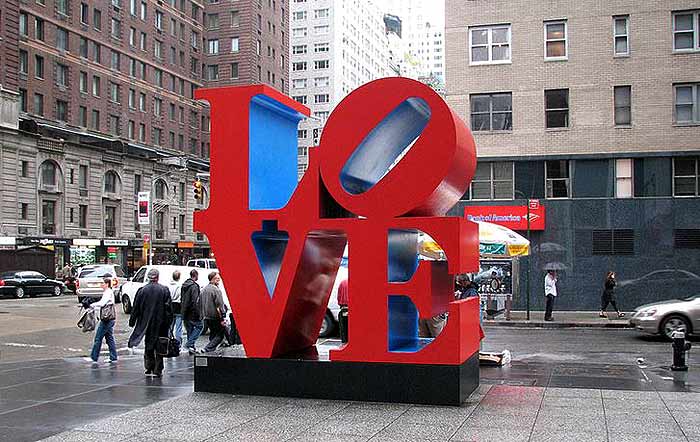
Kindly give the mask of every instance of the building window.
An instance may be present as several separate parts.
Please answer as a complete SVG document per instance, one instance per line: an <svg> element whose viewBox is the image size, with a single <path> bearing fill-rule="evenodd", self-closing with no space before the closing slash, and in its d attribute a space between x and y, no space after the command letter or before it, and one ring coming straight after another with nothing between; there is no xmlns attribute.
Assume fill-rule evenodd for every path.
<svg viewBox="0 0 700 442"><path fill-rule="evenodd" d="M105 212L105 237L116 237L116 208L111 206L107 206L104 208Z"/></svg>
<svg viewBox="0 0 700 442"><path fill-rule="evenodd" d="M673 196L698 196L698 162L697 158L679 157L681 158L673 158Z"/></svg>
<svg viewBox="0 0 700 442"><path fill-rule="evenodd" d="M511 59L511 25L504 25L470 28L470 64L481 64L508 63Z"/></svg>
<svg viewBox="0 0 700 442"><path fill-rule="evenodd" d="M299 61L301 62L293 62L292 65L292 70L293 72L304 71L307 69L307 62L303 61Z"/></svg>
<svg viewBox="0 0 700 442"><path fill-rule="evenodd" d="M545 100L546 128L564 128L569 127L569 89L556 89L554 90L545 90Z"/></svg>
<svg viewBox="0 0 700 442"><path fill-rule="evenodd" d="M306 37L307 35L307 29L308 28L305 27L301 28L293 28L292 31L292 36L293 38L297 38Z"/></svg>
<svg viewBox="0 0 700 442"><path fill-rule="evenodd" d="M79 189L83 189L84 190L88 188L88 167L85 165L79 165L79 172L78 181Z"/></svg>
<svg viewBox="0 0 700 442"><path fill-rule="evenodd" d="M470 96L471 121L471 127L472 131L508 131L512 130L512 93L495 93L493 94L476 94Z"/></svg>
<svg viewBox="0 0 700 442"><path fill-rule="evenodd" d="M118 178L117 174L113 171L109 171L105 174L104 183L104 193L117 193L117 186Z"/></svg>
<svg viewBox="0 0 700 442"><path fill-rule="evenodd" d="M146 134L146 127L144 123L140 123L139 126L139 137L138 137L140 142L145 142Z"/></svg>
<svg viewBox="0 0 700 442"><path fill-rule="evenodd" d="M68 66L61 64L56 64L56 76L57 74L56 82L58 86L64 87L68 87L68 76L69 70Z"/></svg>
<svg viewBox="0 0 700 442"><path fill-rule="evenodd" d="M566 60L568 55L567 26L567 21L553 21L544 23L545 51L545 60Z"/></svg>
<svg viewBox="0 0 700 442"><path fill-rule="evenodd" d="M238 11L231 11L230 14L230 19L231 27L238 27L240 24L240 15Z"/></svg>
<svg viewBox="0 0 700 442"><path fill-rule="evenodd" d="M185 233L185 215L179 215L179 233L182 235L186 234Z"/></svg>
<svg viewBox="0 0 700 442"><path fill-rule="evenodd" d="M218 80L219 76L219 66L217 65L208 65L207 68L206 73L208 81L209 80Z"/></svg>
<svg viewBox="0 0 700 442"><path fill-rule="evenodd" d="M41 183L42 187L47 186L51 187L58 185L58 171L57 167L55 163L51 161L45 161L41 166Z"/></svg>
<svg viewBox="0 0 700 442"><path fill-rule="evenodd" d="M28 15L23 12L19 14L19 32L20 36L28 36Z"/></svg>
<svg viewBox="0 0 700 442"><path fill-rule="evenodd" d="M673 14L673 47L674 51L687 51L700 50L700 11L687 11Z"/></svg>
<svg viewBox="0 0 700 442"><path fill-rule="evenodd" d="M318 60L314 61L314 69L318 70L321 69L328 69L329 67L329 60Z"/></svg>
<svg viewBox="0 0 700 442"><path fill-rule="evenodd" d="M139 110L142 112L146 112L146 94L144 93L139 93Z"/></svg>
<svg viewBox="0 0 700 442"><path fill-rule="evenodd" d="M19 91L20 107L20 111L23 112L27 112L27 90L23 88L20 88Z"/></svg>
<svg viewBox="0 0 700 442"><path fill-rule="evenodd" d="M307 52L307 45L293 45L292 48L292 53L293 55L297 55L306 54Z"/></svg>
<svg viewBox="0 0 700 442"><path fill-rule="evenodd" d="M302 11L296 11L292 13L292 20L296 21L305 20L306 20L307 16L307 11Z"/></svg>
<svg viewBox="0 0 700 442"><path fill-rule="evenodd" d="M44 97L42 94L36 93L34 95L33 106L33 110L34 114L42 116L44 115Z"/></svg>
<svg viewBox="0 0 700 442"><path fill-rule="evenodd" d="M131 89L129 89L128 94L128 105L129 109L136 109L136 94L135 90Z"/></svg>
<svg viewBox="0 0 700 442"><path fill-rule="evenodd" d="M120 38L121 36L121 21L117 19L113 18L111 18L111 22L110 33L112 37L116 38Z"/></svg>
<svg viewBox="0 0 700 442"><path fill-rule="evenodd" d="M56 7L59 13L64 15L68 15L68 6L69 0L56 0Z"/></svg>
<svg viewBox="0 0 700 442"><path fill-rule="evenodd" d="M41 41L45 41L45 25L44 20L39 18L35 18L35 36L37 40Z"/></svg>
<svg viewBox="0 0 700 442"><path fill-rule="evenodd" d="M28 177L28 170L29 166L28 161L23 161L25 160L21 161L21 177Z"/></svg>
<svg viewBox="0 0 700 442"><path fill-rule="evenodd" d="M96 97L100 97L101 93L101 81L100 77L96 76L93 76L92 83L92 94Z"/></svg>
<svg viewBox="0 0 700 442"><path fill-rule="evenodd" d="M238 62L233 62L235 63L231 63L230 69L231 67L231 73L230 78L233 79L238 79L239 77L239 66Z"/></svg>
<svg viewBox="0 0 700 442"><path fill-rule="evenodd" d="M205 17L205 28L211 30L220 28L219 27L219 15L215 13L211 13L213 14L206 14Z"/></svg>
<svg viewBox="0 0 700 442"><path fill-rule="evenodd" d="M44 77L44 57L37 55L35 55L35 77L38 79L43 79Z"/></svg>
<svg viewBox="0 0 700 442"><path fill-rule="evenodd" d="M83 58L88 58L88 42L87 38L81 36L79 39L79 55Z"/></svg>
<svg viewBox="0 0 700 442"><path fill-rule="evenodd" d="M117 83L110 82L110 99L112 102L119 103L120 101L120 87Z"/></svg>
<svg viewBox="0 0 700 442"><path fill-rule="evenodd" d="M566 160L554 160L550 161L545 161L546 198L566 198L570 197L570 183L569 162Z"/></svg>
<svg viewBox="0 0 700 442"><path fill-rule="evenodd" d="M212 55L215 55L219 53L219 40L217 39L210 39L208 42L208 53Z"/></svg>
<svg viewBox="0 0 700 442"><path fill-rule="evenodd" d="M26 75L28 72L28 52L24 50L20 50L19 53L19 72L22 74Z"/></svg>
<svg viewBox="0 0 700 442"><path fill-rule="evenodd" d="M301 96L294 96L292 97L293 99L301 104L306 105L307 103L307 96L303 95Z"/></svg>
<svg viewBox="0 0 700 442"><path fill-rule="evenodd" d="M156 9L155 16L155 27L160 31L162 31L162 26L163 14L161 11L157 10Z"/></svg>
<svg viewBox="0 0 700 442"><path fill-rule="evenodd" d="M314 86L317 87L328 87L330 84L330 78L328 77L318 77L314 78Z"/></svg>
<svg viewBox="0 0 700 442"><path fill-rule="evenodd" d="M21 203L21 216L20 214L21 219L26 220L28 219L28 204L26 203Z"/></svg>
<svg viewBox="0 0 700 442"><path fill-rule="evenodd" d="M100 129L100 112L97 110L92 110L91 117L91 129L94 130L99 131Z"/></svg>
<svg viewBox="0 0 700 442"><path fill-rule="evenodd" d="M616 126L627 126L631 125L631 86L614 86L614 120Z"/></svg>
<svg viewBox="0 0 700 442"><path fill-rule="evenodd" d="M239 37L235 37L231 38L231 52L238 52L239 50Z"/></svg>
<svg viewBox="0 0 700 442"><path fill-rule="evenodd" d="M154 98L154 102L153 100L154 106L154 115L160 117L162 113L162 99L158 98Z"/></svg>
<svg viewBox="0 0 700 442"><path fill-rule="evenodd" d="M514 196L514 162L479 162L476 169L469 191L469 198L473 200L512 200Z"/></svg>
<svg viewBox="0 0 700 442"><path fill-rule="evenodd" d="M316 94L315 97L315 102L316 104L320 104L329 103L329 94Z"/></svg>
<svg viewBox="0 0 700 442"><path fill-rule="evenodd" d="M329 33L329 29L330 29L328 25L324 25L320 26L315 26L314 29L314 34L317 35L326 35Z"/></svg>
<svg viewBox="0 0 700 442"><path fill-rule="evenodd" d="M160 128L153 128L152 131L153 135L153 139L154 145L159 146L163 145L162 144L162 129Z"/></svg>
<svg viewBox="0 0 700 442"><path fill-rule="evenodd" d="M109 132L114 135L116 136L120 136L121 134L120 123L120 117L116 115L110 115L109 118Z"/></svg>
<svg viewBox="0 0 700 442"><path fill-rule="evenodd" d="M55 222L56 216L56 202L44 200L42 203L42 234L51 235L56 234L56 226Z"/></svg>
<svg viewBox="0 0 700 442"><path fill-rule="evenodd" d="M69 45L69 38L67 30L59 27L57 27L56 32L56 46L58 50L63 51L68 51Z"/></svg>
<svg viewBox="0 0 700 442"><path fill-rule="evenodd" d="M78 125L82 127L87 128L87 107L83 106L79 106L78 112Z"/></svg>
<svg viewBox="0 0 700 442"><path fill-rule="evenodd" d="M88 76L87 72L81 71L80 70L79 77L79 89L81 93L87 93L88 91Z"/></svg>
<svg viewBox="0 0 700 442"><path fill-rule="evenodd" d="M625 56L630 54L629 41L629 17L626 16L613 17L614 45L614 54L617 56Z"/></svg>
<svg viewBox="0 0 700 442"><path fill-rule="evenodd" d="M616 159L616 198L631 198L633 195L633 163L631 159Z"/></svg>
<svg viewBox="0 0 700 442"><path fill-rule="evenodd" d="M320 9L314 10L314 18L317 19L328 18L329 16L329 9L327 8L323 9Z"/></svg>
<svg viewBox="0 0 700 442"><path fill-rule="evenodd" d="M102 28L101 23L101 11L97 9L93 9L93 25L96 30L101 31Z"/></svg>
<svg viewBox="0 0 700 442"><path fill-rule="evenodd" d="M307 137L307 130L305 129L301 129L303 130L298 130L297 138L300 139L306 139Z"/></svg>
<svg viewBox="0 0 700 442"><path fill-rule="evenodd" d="M80 19L81 23L86 25L90 23L88 23L89 17L89 6L85 3L81 3L80 6Z"/></svg>
<svg viewBox="0 0 700 442"><path fill-rule="evenodd" d="M694 124L700 123L700 83L693 84L674 85L675 95L675 123L685 124L689 123Z"/></svg>
<svg viewBox="0 0 700 442"><path fill-rule="evenodd" d="M293 79L292 82L292 88L295 89L302 89L307 87L307 80L305 79Z"/></svg>
<svg viewBox="0 0 700 442"><path fill-rule="evenodd" d="M314 45L314 52L317 53L322 53L329 52L329 43L317 43L315 44Z"/></svg>

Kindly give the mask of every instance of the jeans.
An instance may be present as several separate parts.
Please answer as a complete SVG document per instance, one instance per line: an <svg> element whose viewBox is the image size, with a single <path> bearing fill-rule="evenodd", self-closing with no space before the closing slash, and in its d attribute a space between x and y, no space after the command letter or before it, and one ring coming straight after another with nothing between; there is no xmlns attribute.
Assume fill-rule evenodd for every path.
<svg viewBox="0 0 700 442"><path fill-rule="evenodd" d="M210 352L216 350L219 345L221 344L225 337L225 330L220 320L216 319L205 319L206 322L209 329L209 341L207 345L204 349L205 352Z"/></svg>
<svg viewBox="0 0 700 442"><path fill-rule="evenodd" d="M554 302L555 296L550 294L546 296L546 308L545 312L544 319L551 319L552 317L552 313Z"/></svg>
<svg viewBox="0 0 700 442"><path fill-rule="evenodd" d="M163 370L164 366L163 360L163 356L156 353L155 347L153 348L146 347L144 354L144 362L145 370L157 375L162 375Z"/></svg>
<svg viewBox="0 0 700 442"><path fill-rule="evenodd" d="M184 322L187 333L187 341L185 347L189 349L194 349L197 340L201 334L203 329L203 321L192 321L188 320Z"/></svg>
<svg viewBox="0 0 700 442"><path fill-rule="evenodd" d="M174 316L174 320L172 326L173 334L176 339L181 343L182 343L182 336L183 322L182 315L180 314L175 314Z"/></svg>
<svg viewBox="0 0 700 442"><path fill-rule="evenodd" d="M105 339L109 348L110 360L115 361L117 360L117 350L113 331L115 320L105 321L100 320L96 332L93 346L91 354L91 359L97 363L102 346L102 340Z"/></svg>

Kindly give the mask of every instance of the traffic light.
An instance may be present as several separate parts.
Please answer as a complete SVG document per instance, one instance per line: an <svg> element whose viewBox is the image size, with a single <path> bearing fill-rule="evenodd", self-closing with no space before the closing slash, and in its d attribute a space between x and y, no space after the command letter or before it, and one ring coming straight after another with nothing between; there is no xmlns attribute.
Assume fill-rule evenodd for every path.
<svg viewBox="0 0 700 442"><path fill-rule="evenodd" d="M194 197L196 201L201 201L203 197L203 186L202 182L198 179L194 181L193 186Z"/></svg>

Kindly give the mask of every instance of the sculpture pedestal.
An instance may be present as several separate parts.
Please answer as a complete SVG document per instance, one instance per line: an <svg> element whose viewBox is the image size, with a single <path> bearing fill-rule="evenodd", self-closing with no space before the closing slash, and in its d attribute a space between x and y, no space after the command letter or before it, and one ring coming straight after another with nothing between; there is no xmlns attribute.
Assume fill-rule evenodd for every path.
<svg viewBox="0 0 700 442"><path fill-rule="evenodd" d="M195 363L194 391L201 392L342 400L460 406L479 385L478 351L460 365L420 365L385 363L345 362L333 362L328 359L328 349L340 344L339 340L336 344L328 342L317 347L318 353L273 359L248 358L239 350L226 350L223 355L196 355Z"/></svg>

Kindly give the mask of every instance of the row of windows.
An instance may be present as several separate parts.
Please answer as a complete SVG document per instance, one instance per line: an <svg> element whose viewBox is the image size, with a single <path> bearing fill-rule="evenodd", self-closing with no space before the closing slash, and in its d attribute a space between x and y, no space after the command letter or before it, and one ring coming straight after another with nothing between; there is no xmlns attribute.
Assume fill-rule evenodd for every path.
<svg viewBox="0 0 700 442"><path fill-rule="evenodd" d="M470 107L471 127L472 131L511 131L513 127L513 105L511 92L498 92L500 93L477 94L470 95ZM700 83L673 85L674 103L674 124L700 124ZM553 89L544 91L545 119L545 128L566 128L570 126L570 95L568 89ZM632 122L632 89L630 85L613 86L613 118L615 126L630 126Z"/></svg>
<svg viewBox="0 0 700 442"><path fill-rule="evenodd" d="M315 43L313 46L314 53L325 53L330 51L330 43L326 42L321 43ZM304 44L298 45L292 45L292 55L301 55L306 54L308 49L308 45Z"/></svg>
<svg viewBox="0 0 700 442"><path fill-rule="evenodd" d="M292 38L302 38L308 36L308 27L298 27L296 28L292 28ZM313 26L313 35L319 36L322 35L328 35L330 31L330 26L328 25Z"/></svg>
<svg viewBox="0 0 700 442"><path fill-rule="evenodd" d="M314 9L313 14L313 19L322 19L330 17L330 12L329 8L324 8L322 9ZM309 17L307 11L303 10L301 11L297 11L292 13L292 20L297 21L305 20Z"/></svg>
<svg viewBox="0 0 700 442"><path fill-rule="evenodd" d="M470 65L487 64L510 63L512 55L512 29L510 24L470 27L469 34ZM672 48L674 52L700 51L700 11L673 12L673 44ZM569 53L569 37L567 20L543 21L544 60L567 60ZM629 56L631 52L630 43L630 19L628 15L612 16L612 52L614 56Z"/></svg>
<svg viewBox="0 0 700 442"><path fill-rule="evenodd" d="M309 79L304 78L300 79L292 79L292 89L300 89L307 88L309 83ZM330 77L315 77L313 80L314 87L328 87L330 84ZM307 104L304 98L300 100L297 100L303 104ZM292 98L297 99L297 95Z"/></svg>
<svg viewBox="0 0 700 442"><path fill-rule="evenodd" d="M469 188L463 198L469 200L512 200L518 198L614 198L651 197L700 197L700 159L696 157L676 157L671 158L607 159L583 160L562 160L511 162L479 162Z"/></svg>
<svg viewBox="0 0 700 442"><path fill-rule="evenodd" d="M328 69L330 66L330 60L326 59L327 60L317 60L313 61L313 69L316 70ZM297 72L306 71L308 65L307 61L298 61L292 63L292 71Z"/></svg>

